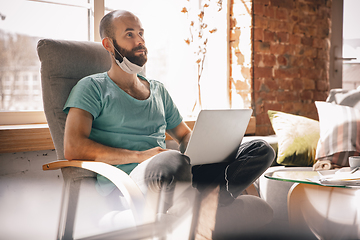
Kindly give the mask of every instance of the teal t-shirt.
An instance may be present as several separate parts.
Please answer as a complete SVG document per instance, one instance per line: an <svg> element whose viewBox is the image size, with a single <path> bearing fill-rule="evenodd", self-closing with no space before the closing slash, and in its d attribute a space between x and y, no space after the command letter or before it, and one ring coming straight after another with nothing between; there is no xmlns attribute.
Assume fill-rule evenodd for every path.
<svg viewBox="0 0 360 240"><path fill-rule="evenodd" d="M76 84L72 90L64 107L64 112L68 114L69 108L74 107L82 109L90 113L93 117L93 122L91 132L89 138L104 145L132 150L142 151L159 146L165 149L165 133L166 129L172 129L182 122L182 118L177 108L169 94L161 82L153 80L148 80L138 74L138 77L149 82L150 86L150 95L148 99L144 100L139 100L132 97L125 92L114 83L106 72L89 76L82 79ZM116 166L129 174L137 165L137 162Z"/></svg>

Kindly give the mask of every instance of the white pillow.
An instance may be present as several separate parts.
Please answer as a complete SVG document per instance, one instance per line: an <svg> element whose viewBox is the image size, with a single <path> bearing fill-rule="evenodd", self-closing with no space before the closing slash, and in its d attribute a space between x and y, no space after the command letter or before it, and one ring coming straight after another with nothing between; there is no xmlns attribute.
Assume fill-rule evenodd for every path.
<svg viewBox="0 0 360 240"><path fill-rule="evenodd" d="M349 156L355 156L360 155L360 110L350 107L324 102L315 102L318 111L320 127L320 138L317 146L316 155L316 160L330 160L332 164L335 164L341 166L348 166L348 160Z"/></svg>

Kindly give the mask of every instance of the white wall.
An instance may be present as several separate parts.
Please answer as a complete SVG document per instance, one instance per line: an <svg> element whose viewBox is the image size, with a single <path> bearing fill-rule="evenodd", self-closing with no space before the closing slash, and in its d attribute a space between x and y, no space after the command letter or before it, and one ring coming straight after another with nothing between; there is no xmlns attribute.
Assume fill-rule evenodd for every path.
<svg viewBox="0 0 360 240"><path fill-rule="evenodd" d="M0 154L0 239L8 240L19 239L56 239L59 211L60 213L60 202L62 191L62 185L63 181L61 172L60 170L50 171L42 171L42 164L56 160L56 155L54 150L45 150L47 151L24 152Z"/></svg>

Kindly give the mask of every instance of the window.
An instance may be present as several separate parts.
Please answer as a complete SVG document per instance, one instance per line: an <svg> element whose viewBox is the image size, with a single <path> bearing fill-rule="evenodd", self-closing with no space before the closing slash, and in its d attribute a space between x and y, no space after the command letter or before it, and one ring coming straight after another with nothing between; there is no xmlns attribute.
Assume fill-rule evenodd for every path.
<svg viewBox="0 0 360 240"><path fill-rule="evenodd" d="M333 0L332 5L332 27L330 57L330 72L329 76L331 89L336 88L343 88L349 90L357 88L360 84L358 77L360 70L360 31L356 24L360 19L357 10L360 6L360 2L357 0Z"/></svg>
<svg viewBox="0 0 360 240"><path fill-rule="evenodd" d="M39 80L39 75L37 74L33 74L32 78L34 83L38 82Z"/></svg>
<svg viewBox="0 0 360 240"><path fill-rule="evenodd" d="M36 47L38 40L42 38L48 38L74 40L92 40L94 36L90 35L90 26L89 22L92 17L91 5L88 0L18 0L14 1L0 0L0 12L1 16L0 21L0 94L0 112L17 111L29 110L34 111L42 111L43 106L41 97L31 98L32 95L38 95L41 88L40 77L40 63L37 56ZM10 124L2 120L1 120L0 124ZM27 118L23 118L25 124ZM41 122L45 122L44 118Z"/></svg>
<svg viewBox="0 0 360 240"><path fill-rule="evenodd" d="M360 2L356 0L344 0L343 21L343 57L349 60L343 61L342 84L343 88L349 90L354 89L360 86L360 80L358 77L360 73L360 29L355 25L360 21L360 17L358 13L358 9L360 8Z"/></svg>

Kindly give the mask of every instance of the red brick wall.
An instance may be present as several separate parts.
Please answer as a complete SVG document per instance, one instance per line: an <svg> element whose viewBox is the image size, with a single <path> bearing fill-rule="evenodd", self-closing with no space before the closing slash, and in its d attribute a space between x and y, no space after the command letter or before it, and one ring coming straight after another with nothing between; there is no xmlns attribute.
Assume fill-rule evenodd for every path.
<svg viewBox="0 0 360 240"><path fill-rule="evenodd" d="M240 22L235 20L236 4L249 4L252 20L252 53L253 63L251 67L251 79L252 101L257 126L256 135L262 135L274 134L267 114L267 110L276 110L308 117L318 119L316 108L314 102L326 100L329 89L329 60L331 15L331 0L232 0L231 18L232 26L232 31L243 28ZM230 59L237 56L232 55ZM241 43L241 37L241 33L239 37Z"/></svg>

